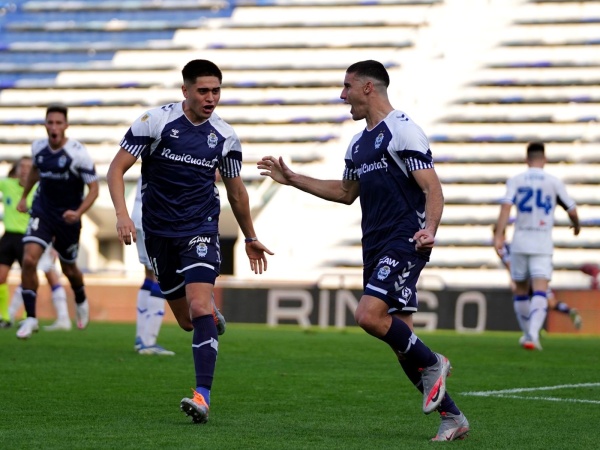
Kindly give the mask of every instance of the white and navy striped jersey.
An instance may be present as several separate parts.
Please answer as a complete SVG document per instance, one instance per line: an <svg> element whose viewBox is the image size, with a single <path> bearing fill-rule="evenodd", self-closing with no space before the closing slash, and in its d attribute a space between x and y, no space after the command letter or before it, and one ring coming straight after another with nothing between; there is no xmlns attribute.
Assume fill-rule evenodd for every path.
<svg viewBox="0 0 600 450"><path fill-rule="evenodd" d="M344 179L358 180L360 184L360 199L362 211L363 255L373 255L392 242L409 253L415 253L415 243L411 240L415 233L425 225L425 207L426 197L411 173L417 170L434 168L428 140L422 129L416 124L402 111L394 110L381 122L371 130L366 129L354 136L346 152ZM423 257L428 258L430 251L418 252Z"/></svg>
<svg viewBox="0 0 600 450"><path fill-rule="evenodd" d="M241 144L232 127L214 113L208 120L198 125L192 124L183 112L182 102L165 105L148 111L135 121L125 135L120 144L122 148L137 158L142 157L142 193L143 197L142 218L143 228L146 233L166 237L185 237L197 234L217 233L220 210L220 198L215 182L216 170L219 169L221 176L232 178L239 176L242 162Z"/></svg>
<svg viewBox="0 0 600 450"><path fill-rule="evenodd" d="M548 173L543 168L531 168L509 179L506 184L506 192L500 203L514 204L516 208L516 217L511 247L512 253L539 254L553 254L553 247L552 231L554 223L554 214L557 204L568 211L576 207L576 203L568 196L564 183L556 177Z"/></svg>
<svg viewBox="0 0 600 450"><path fill-rule="evenodd" d="M75 210L80 207L84 197L84 186L97 180L94 162L83 144L73 139L68 139L64 146L58 150L52 150L48 143L48 138L36 140L32 144L32 155L33 165L39 172L39 186L32 205L32 214L36 216L43 216L52 215L60 218L66 210Z"/></svg>

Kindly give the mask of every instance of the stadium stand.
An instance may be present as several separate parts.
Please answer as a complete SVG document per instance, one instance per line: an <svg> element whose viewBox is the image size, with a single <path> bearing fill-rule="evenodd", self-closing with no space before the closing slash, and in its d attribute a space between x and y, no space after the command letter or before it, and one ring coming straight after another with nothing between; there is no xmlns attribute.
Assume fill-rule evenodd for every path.
<svg viewBox="0 0 600 450"><path fill-rule="evenodd" d="M497 217L497 196L503 193L502 179L523 169L524 144L532 140L546 141L549 160L548 170L568 182L569 191L578 203L584 230L578 238L573 238L566 215L561 210L556 213L557 218L554 284L587 285L579 270L582 263L596 261L598 230L597 174L600 168L596 150L600 135L597 112L599 81L596 73L598 36L594 23L600 12L600 1L578 2L563 0L518 2L513 5L513 14L494 44L478 55L476 68L463 81L460 89L433 126L430 138L438 161L438 170L445 181L447 204L439 237L445 248L435 252L434 259L443 263L445 249L455 247L466 260L490 268L497 264L498 260L482 258L478 248L482 239L491 242L491 225ZM464 236L460 246L455 243L461 225ZM471 205L478 200L481 206L475 211Z"/></svg>
<svg viewBox="0 0 600 450"><path fill-rule="evenodd" d="M505 179L522 168L525 143L533 139L548 142L549 170L569 183L586 227L579 239L570 238L566 216L557 213L556 285L585 286L589 280L577 270L580 264L597 261L599 209L597 190L600 157L596 149L600 134L597 125L600 94L597 23L600 19L600 1L503 1L417 0L250 0L60 1L18 1L5 7L0 22L0 159L9 163L28 151L31 139L44 136L42 123L45 106L58 101L70 107L71 136L86 142L103 177L129 123L148 108L180 99L180 65L198 56L215 61L224 71L223 96L217 113L234 125L244 144L245 166L242 174L250 187L257 228L264 242L278 254L269 268L268 279L321 280L331 274L344 282L360 279L360 212L358 204L350 207L328 203L262 179L253 164L265 154L282 155L299 170L324 179L342 175L342 156L350 136L363 126L351 122L347 108L339 99L344 69L361 58L384 61L392 76L393 104L413 116L428 131L447 202L438 236L439 245L426 272L443 283L506 285L506 275L491 247L491 226L496 217ZM85 266L92 271L138 267L136 255L121 255L115 240L112 208L104 185L98 202L89 216L93 223L91 240L100 250ZM238 232L225 200L222 235L235 239ZM236 250L236 275L241 279L248 275L241 247ZM467 5L479 21L472 21L463 13Z"/></svg>

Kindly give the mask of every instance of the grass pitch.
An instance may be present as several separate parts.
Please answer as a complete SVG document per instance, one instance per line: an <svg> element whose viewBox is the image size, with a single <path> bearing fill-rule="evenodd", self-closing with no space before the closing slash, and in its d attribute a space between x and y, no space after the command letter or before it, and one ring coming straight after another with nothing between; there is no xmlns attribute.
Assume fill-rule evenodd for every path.
<svg viewBox="0 0 600 450"><path fill-rule="evenodd" d="M175 357L143 356L133 352L134 324L92 323L86 331L39 332L26 342L15 338L16 329L0 330L0 449L159 449L192 448L215 449L426 449L447 445L469 449L594 449L598 446L595 430L600 404L600 338L545 335L543 352L528 352L519 348L517 333L458 334L453 332L418 333L427 345L449 357L455 369L448 381L448 391L471 422L471 435L464 441L449 443L429 443L440 423L436 413L426 416L421 411L422 398L406 378L388 347L359 329L329 330L231 324L221 338L208 425L194 425L179 409L180 398L191 395L194 379L190 335L169 324L163 325L159 343L177 353Z"/></svg>

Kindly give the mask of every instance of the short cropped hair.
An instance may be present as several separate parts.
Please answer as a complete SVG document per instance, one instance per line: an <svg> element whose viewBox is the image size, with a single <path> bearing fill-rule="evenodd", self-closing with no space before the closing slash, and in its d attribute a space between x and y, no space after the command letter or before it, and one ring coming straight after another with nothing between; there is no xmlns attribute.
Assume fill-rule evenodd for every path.
<svg viewBox="0 0 600 450"><path fill-rule="evenodd" d="M55 112L62 113L64 116L66 121L68 117L68 109L67 107L63 105L55 104L56 105L51 105L47 107L46 113L46 117L51 113Z"/></svg>
<svg viewBox="0 0 600 450"><path fill-rule="evenodd" d="M543 157L545 156L545 148L544 143L540 142L532 142L528 144L527 149L527 158L529 159L533 159Z"/></svg>
<svg viewBox="0 0 600 450"><path fill-rule="evenodd" d="M183 81L189 83L195 83L198 77L211 76L218 77L220 84L222 81L222 73L218 66L211 61L200 59L196 59L187 63L182 70Z"/></svg>
<svg viewBox="0 0 600 450"><path fill-rule="evenodd" d="M389 74L383 64L374 60L367 60L363 61L357 62L348 67L346 73L350 74L354 74L359 77L366 77L374 79L381 82L386 88L389 86L390 82Z"/></svg>

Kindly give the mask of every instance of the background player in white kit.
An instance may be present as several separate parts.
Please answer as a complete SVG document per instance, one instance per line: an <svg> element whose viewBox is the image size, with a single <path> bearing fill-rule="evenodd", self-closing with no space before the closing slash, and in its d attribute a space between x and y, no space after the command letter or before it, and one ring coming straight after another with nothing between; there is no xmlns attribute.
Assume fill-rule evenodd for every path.
<svg viewBox="0 0 600 450"><path fill-rule="evenodd" d="M142 220L142 208L141 177L137 181L135 199L132 211L131 218L134 223L138 237L136 244L139 261L145 268L145 279L137 295L136 336L134 346L134 350L143 355L154 355L171 356L175 353L160 346L157 342L165 311L165 299L159 287L146 251L143 237Z"/></svg>
<svg viewBox="0 0 600 450"><path fill-rule="evenodd" d="M581 316L576 308L571 307L565 302L557 298L553 290L549 285L547 292L548 309L568 316L577 330L581 329L583 321ZM511 249L509 241L505 241L502 251L497 254L505 268L508 270L510 276L510 271ZM528 330L521 330L525 332L520 339L520 345L524 345L527 338ZM516 287L515 283L511 278L510 287L514 297ZM530 284L529 297L531 298L533 292ZM495 224L493 230L493 234L495 234Z"/></svg>
<svg viewBox="0 0 600 450"><path fill-rule="evenodd" d="M532 142L527 147L527 170L509 179L506 184L506 192L501 201L501 207L495 230L494 245L497 253L501 256L505 245L505 232L513 205L516 209L516 217L511 247L511 262L510 266L511 278L515 282L514 307L518 322L525 335L522 344L528 350L543 350L538 337L546 318L548 304L547 293L553 270L552 258L554 247L552 235L555 208L559 204L568 214L575 237L580 233L580 225L575 201L568 196L564 182L543 170L546 162L544 143ZM530 299L529 295L530 283L533 294Z"/></svg>

